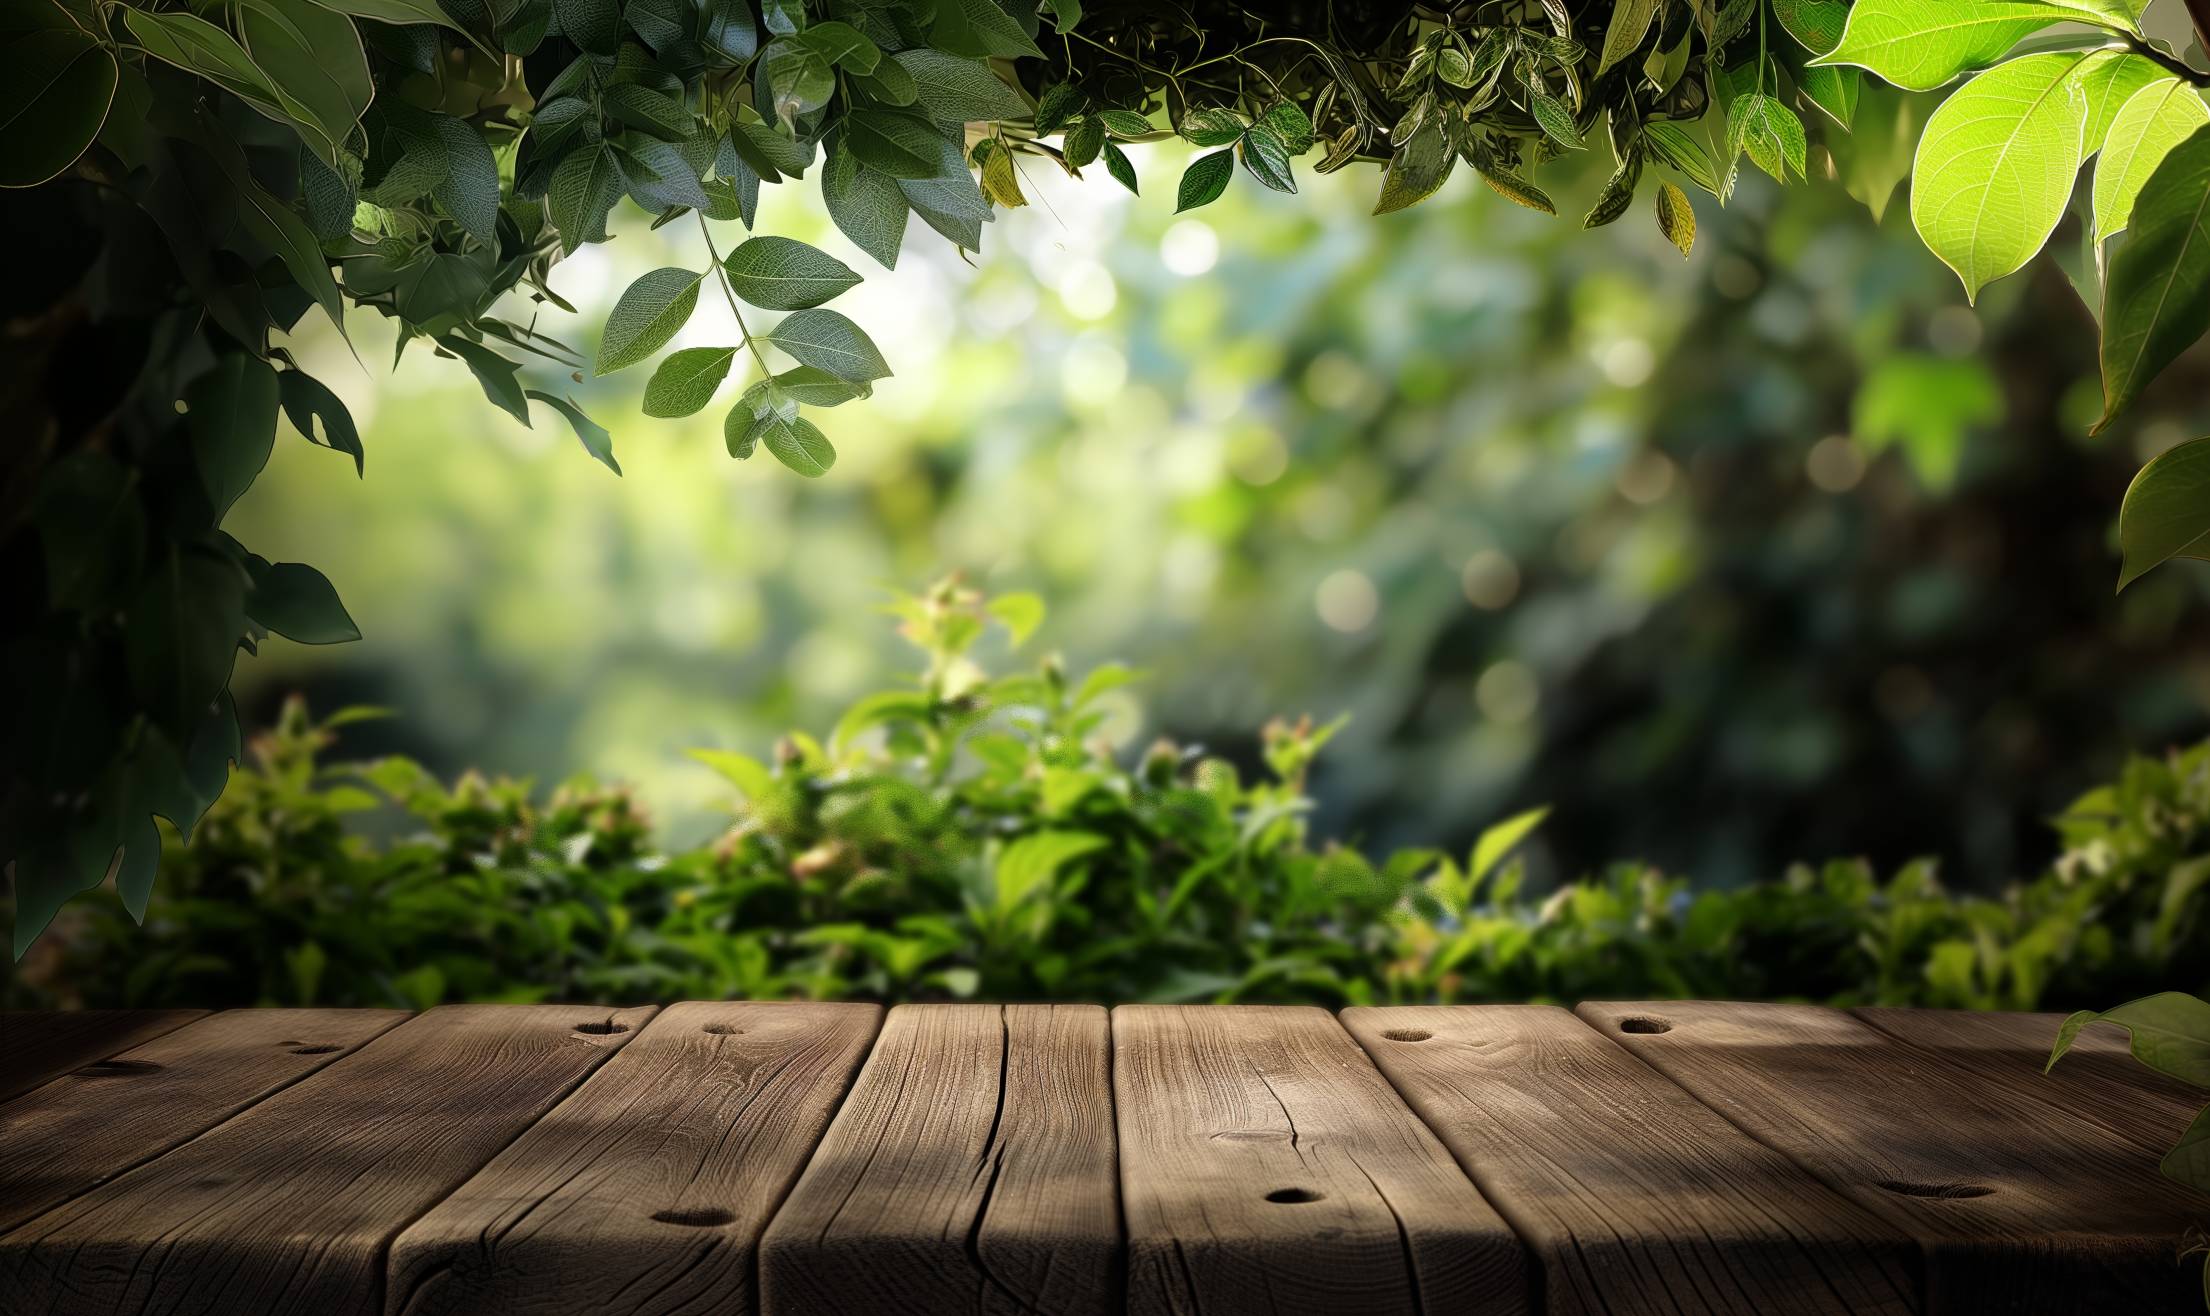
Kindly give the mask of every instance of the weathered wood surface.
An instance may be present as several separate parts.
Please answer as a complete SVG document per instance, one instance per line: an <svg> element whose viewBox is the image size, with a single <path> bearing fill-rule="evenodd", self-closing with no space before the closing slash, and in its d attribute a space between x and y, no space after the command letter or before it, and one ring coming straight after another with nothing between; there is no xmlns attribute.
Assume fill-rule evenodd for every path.
<svg viewBox="0 0 2210 1316"><path fill-rule="evenodd" d="M383 1255L391 1239L537 1120L652 1014L649 1009L618 1012L572 1007L447 1006L415 1018L179 1148L0 1236L0 1292L38 1292L50 1312L374 1313L382 1306Z"/></svg>
<svg viewBox="0 0 2210 1316"><path fill-rule="evenodd" d="M762 1305L770 1313L848 1313L865 1311L1090 1313L1118 1310L1119 1234L1107 1017L1097 1006L918 1005L891 1010L872 1054L805 1172L764 1237L759 1258Z"/></svg>
<svg viewBox="0 0 2210 1316"><path fill-rule="evenodd" d="M2154 1156L2100 1124L2074 1116L1894 1038L1845 1012L1807 1005L1582 1003L1581 1015L1743 1129L1917 1238L1926 1260L1927 1307L1936 1311L2098 1312L2114 1310L2200 1312L2200 1272L2178 1263L2176 1241L2189 1225L2201 1221L2210 1203L2158 1175Z"/></svg>
<svg viewBox="0 0 2210 1316"><path fill-rule="evenodd" d="M0 1045L4 1047L8 1064L0 1070L0 1101L8 1100L75 1069L97 1062L184 1025L208 1013L202 1010L106 1010L45 1012L0 1011Z"/></svg>
<svg viewBox="0 0 2210 1316"><path fill-rule="evenodd" d="M1547 1310L1565 1312L1863 1313L1915 1311L1918 1302L1916 1253L1904 1234L1741 1131L1563 1007L1470 1006L1348 1009L1341 1021L1535 1254L1544 1271Z"/></svg>
<svg viewBox="0 0 2210 1316"><path fill-rule="evenodd" d="M754 1310L754 1254L761 1232L810 1157L874 1038L882 1011L872 1004L692 1003L668 1007L578 1089L397 1240L391 1253L388 1312L416 1316L434 1312L746 1312Z"/></svg>
<svg viewBox="0 0 2210 1316"><path fill-rule="evenodd" d="M248 1010L228 1011L200 1019L114 1056L64 1074L0 1106L0 1232L4 1232L182 1143L332 1062L409 1017L401 1010Z"/></svg>
<svg viewBox="0 0 2210 1316"><path fill-rule="evenodd" d="M1250 1007L936 1006L710 1003L628 1011L568 1006L445 1007L411 1019L391 1010L0 1016L0 1073L20 1090L0 1105L0 1312L604 1315L634 1312L1471 1313L2200 1311L2200 1260L2178 1257L2187 1230L2210 1225L2210 1202L2158 1176L2155 1161L2206 1095L2162 1080L2126 1056L2120 1034L2091 1032L2051 1078L2039 1073L2056 1017L1686 1003L1346 1010Z"/></svg>
<svg viewBox="0 0 2210 1316"><path fill-rule="evenodd" d="M1123 1205L1128 1235L1128 1310L1146 1313L1371 1312L1511 1312L1529 1309L1533 1294L1524 1252L1511 1231L1333 1018L1313 1007L1122 1006L1114 1011L1114 1088L1119 1120Z"/></svg>
<svg viewBox="0 0 2210 1316"><path fill-rule="evenodd" d="M2152 1071L2131 1057L2127 1034L2117 1026L2099 1025L2082 1030L2066 1057L2050 1071L2043 1073L2064 1015L2003 1013L1867 1007L1852 1012L1887 1034L1932 1052L1945 1061L1980 1078L2102 1124L2159 1157L2171 1148L2210 1098L2210 1094Z"/></svg>

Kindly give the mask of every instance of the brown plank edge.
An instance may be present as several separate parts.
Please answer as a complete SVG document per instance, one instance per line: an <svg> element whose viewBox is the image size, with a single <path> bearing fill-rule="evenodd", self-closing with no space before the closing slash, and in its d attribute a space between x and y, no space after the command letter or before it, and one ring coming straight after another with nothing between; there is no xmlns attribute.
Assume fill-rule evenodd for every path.
<svg viewBox="0 0 2210 1316"><path fill-rule="evenodd" d="M221 1123L254 1103L335 1061L409 1017L405 1010L241 1009L208 1016L99 1063L79 1068L0 1106L0 1233L9 1230Z"/></svg>
<svg viewBox="0 0 2210 1316"><path fill-rule="evenodd" d="M2104 1125L2159 1157L2175 1145L2198 1111L2210 1102L2210 1093L2160 1074L2131 1058L2126 1032L2112 1025L2085 1028L2063 1061L2044 1073L2063 1015L1867 1007L1851 1012L1892 1037L1932 1052L1950 1065L1969 1071L1981 1079Z"/></svg>
<svg viewBox="0 0 2210 1316"><path fill-rule="evenodd" d="M446 1006L426 1012L167 1154L0 1236L0 1292L39 1292L49 1312L175 1311L340 1314L376 1313L382 1305L384 1255L391 1240L551 1108L650 1017L652 1011L552 1006Z"/></svg>
<svg viewBox="0 0 2210 1316"><path fill-rule="evenodd" d="M1532 1284L1525 1251L1510 1229L1334 1019L1315 1007L1121 1006L1113 1012L1114 1078L1128 1247L1128 1311L1215 1315L1265 1312L1515 1312L1529 1309Z"/></svg>
<svg viewBox="0 0 2210 1316"><path fill-rule="evenodd" d="M45 1084L60 1075L112 1056L206 1015L206 1010L0 1011L0 1054L6 1057L6 1068L0 1071L0 1102Z"/></svg>
<svg viewBox="0 0 2210 1316"><path fill-rule="evenodd" d="M767 1313L1022 1311L1076 1314L1118 1310L1118 1240L1107 1017L1098 1006L916 1005L890 1011L873 1051L806 1170L762 1239L760 1258L761 1303Z"/></svg>
<svg viewBox="0 0 2210 1316"><path fill-rule="evenodd" d="M502 1312L743 1313L756 1310L753 1276L757 1239L819 1141L876 1033L882 1011L875 1005L808 1003L689 1003L668 1007L578 1089L396 1240L389 1260L388 1313Z"/></svg>
<svg viewBox="0 0 2210 1316"><path fill-rule="evenodd" d="M1917 1256L1900 1230L1821 1184L1782 1155L1759 1143L1563 1008L1543 1006L1347 1008L1340 1020L1536 1255L1544 1274L1545 1309L1553 1313L1892 1313L1917 1310Z"/></svg>
<svg viewBox="0 0 2210 1316"><path fill-rule="evenodd" d="M1929 1310L1985 1312L2201 1312L2200 1271L2179 1264L2180 1236L2203 1212L2203 1201L2158 1174L2154 1157L2104 1127L1987 1082L1840 1011L1814 1006L1689 1002L1637 1003L1588 1002L1578 1013L1746 1131L1918 1240L1926 1265Z"/></svg>

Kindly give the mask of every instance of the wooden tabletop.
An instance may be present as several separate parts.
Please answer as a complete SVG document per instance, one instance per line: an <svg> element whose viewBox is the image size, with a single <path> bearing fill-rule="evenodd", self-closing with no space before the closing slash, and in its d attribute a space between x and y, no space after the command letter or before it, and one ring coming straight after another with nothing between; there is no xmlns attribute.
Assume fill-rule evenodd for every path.
<svg viewBox="0 0 2210 1316"><path fill-rule="evenodd" d="M2053 1076L2041 1073L2057 1017L1685 1002L1406 1008L919 1005L712 1002L667 1007L451 1006L429 1011L268 1010L0 1014L0 1306L9 1312L475 1313L852 1312L1232 1313L2202 1311L2201 1258L2180 1258L2188 1230L2210 1224L2210 1201L2159 1177L2155 1166L2205 1098L2130 1061L2115 1030L2093 1030Z"/></svg>

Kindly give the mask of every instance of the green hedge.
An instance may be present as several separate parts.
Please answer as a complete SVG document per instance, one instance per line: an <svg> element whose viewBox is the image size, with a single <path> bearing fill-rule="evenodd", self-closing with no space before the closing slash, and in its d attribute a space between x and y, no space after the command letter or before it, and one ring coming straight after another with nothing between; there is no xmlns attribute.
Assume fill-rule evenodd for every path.
<svg viewBox="0 0 2210 1316"><path fill-rule="evenodd" d="M1111 665L1075 678L1053 661L994 677L975 662L975 645L994 624L1020 643L1042 615L1028 595L987 600L951 582L899 604L906 634L928 657L915 683L861 699L824 740L793 732L766 761L700 750L736 789L733 826L706 847L658 850L647 814L626 790L576 782L538 801L525 784L467 775L448 786L408 759L331 767L321 761L348 713L318 725L295 703L264 736L187 845L170 836L164 881L139 928L112 902L77 902L7 984L12 1003L51 1005L433 1004L445 1000L651 1000L725 996L1362 1002L1520 1000L1631 996L1780 997L2016 1009L2070 1007L2210 984L2210 745L2134 762L2055 821L2063 852L2051 870L1993 896L1951 894L1923 860L1884 877L1848 859L1737 890L1710 890L1631 862L1550 891L1533 890L1515 850L1541 822L1540 810L1497 825L1465 858L1422 849L1374 857L1308 836L1306 774L1334 728L1303 721L1268 726L1261 774L1164 742L1123 767L1098 740L1108 693L1137 674Z"/></svg>

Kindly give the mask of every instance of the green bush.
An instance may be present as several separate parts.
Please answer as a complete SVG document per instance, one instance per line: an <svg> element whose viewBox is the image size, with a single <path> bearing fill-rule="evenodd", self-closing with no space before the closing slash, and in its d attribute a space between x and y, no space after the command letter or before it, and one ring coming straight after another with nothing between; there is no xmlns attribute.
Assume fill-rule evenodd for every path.
<svg viewBox="0 0 2210 1316"><path fill-rule="evenodd" d="M317 724L294 702L186 844L170 835L164 882L137 928L115 903L80 902L16 972L6 994L22 1004L407 1004L457 1000L632 1000L729 997L1311 1001L1322 1004L1655 996L1774 997L2019 1009L2087 1004L2210 981L2205 875L2210 875L2210 745L2135 763L2055 820L2064 852L2049 872L1990 897L1948 893L1924 860L1883 879L1858 860L1794 868L1779 881L1719 891L1631 862L1544 893L1512 853L1542 820L1539 810L1493 826L1465 859L1426 849L1373 857L1308 835L1306 774L1335 727L1279 720L1265 729L1263 773L1162 741L1123 767L1098 736L1115 691L1138 674L1112 665L1075 677L1050 658L1025 671L992 676L975 657L986 631L1002 627L1017 649L1042 615L1033 596L982 597L952 581L897 605L905 634L927 658L915 682L859 700L825 739L793 732L766 762L716 750L695 754L737 788L733 826L707 846L669 854L654 847L649 817L626 790L574 782L539 802L526 784L467 775L449 786L404 758L331 768L320 761L351 712Z"/></svg>

